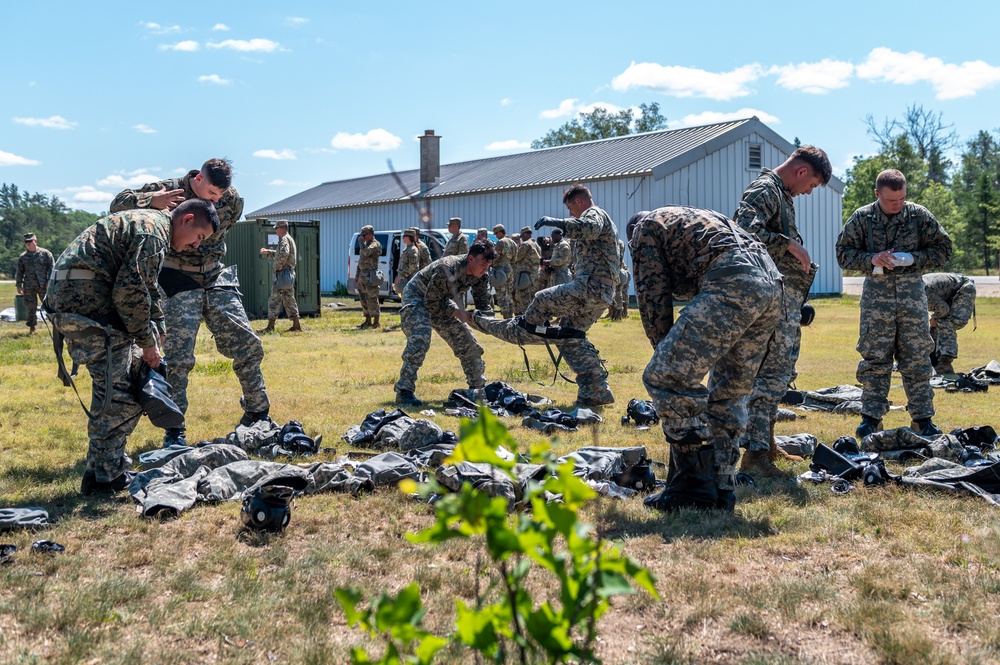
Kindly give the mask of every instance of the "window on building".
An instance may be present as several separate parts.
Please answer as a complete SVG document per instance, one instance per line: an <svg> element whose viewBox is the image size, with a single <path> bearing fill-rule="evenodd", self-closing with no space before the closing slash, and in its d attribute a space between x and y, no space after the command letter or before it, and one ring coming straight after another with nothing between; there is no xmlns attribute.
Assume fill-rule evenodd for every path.
<svg viewBox="0 0 1000 665"><path fill-rule="evenodd" d="M762 169L762 144L748 144L748 154L747 169L756 171Z"/></svg>

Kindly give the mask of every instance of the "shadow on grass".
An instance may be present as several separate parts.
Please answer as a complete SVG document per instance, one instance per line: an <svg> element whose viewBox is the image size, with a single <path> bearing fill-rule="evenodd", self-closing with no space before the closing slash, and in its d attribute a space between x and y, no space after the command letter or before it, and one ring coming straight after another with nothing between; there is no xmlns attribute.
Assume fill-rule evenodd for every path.
<svg viewBox="0 0 1000 665"><path fill-rule="evenodd" d="M113 513L109 506L122 501L131 501L130 495L126 492L110 495L83 496L78 489L86 467L85 460L73 466L54 468L37 466L15 465L0 472L0 485L18 488L22 506L43 508L49 515L50 521L54 523L62 517L76 514L91 518L100 518ZM60 489L52 490L53 486Z"/></svg>
<svg viewBox="0 0 1000 665"><path fill-rule="evenodd" d="M645 515L627 514L608 502L601 502L608 505L599 510L600 536L612 540L651 536L659 536L666 543L687 539L710 540L732 538L746 539L772 536L778 532L769 518L747 519L741 516L738 511L734 514L717 511L683 509L677 512L665 513L651 509L645 509Z"/></svg>

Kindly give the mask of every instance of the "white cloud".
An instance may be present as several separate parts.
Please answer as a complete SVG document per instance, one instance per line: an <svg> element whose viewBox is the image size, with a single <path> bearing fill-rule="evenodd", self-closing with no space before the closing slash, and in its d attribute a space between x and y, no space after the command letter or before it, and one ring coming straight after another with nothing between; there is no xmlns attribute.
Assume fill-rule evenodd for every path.
<svg viewBox="0 0 1000 665"><path fill-rule="evenodd" d="M230 27L222 23L216 23L212 28L213 31L229 31Z"/></svg>
<svg viewBox="0 0 1000 665"><path fill-rule="evenodd" d="M247 40L235 40L231 39L220 42L208 42L207 47L214 49L229 49L244 52L264 52L268 53L273 52L281 48L279 43L268 39L258 38Z"/></svg>
<svg viewBox="0 0 1000 665"><path fill-rule="evenodd" d="M231 80L222 78L214 73L210 75L205 75L199 76L198 81L204 83L209 83L217 85L227 85L231 84Z"/></svg>
<svg viewBox="0 0 1000 665"><path fill-rule="evenodd" d="M540 118L551 119L573 115L576 113L577 105L579 101L578 99L565 99L560 104L558 108L549 110L545 110L540 113Z"/></svg>
<svg viewBox="0 0 1000 665"><path fill-rule="evenodd" d="M483 148L488 151L501 151L523 149L530 148L530 143L520 141L514 139L492 142Z"/></svg>
<svg viewBox="0 0 1000 665"><path fill-rule="evenodd" d="M32 166L39 165L40 162L0 150L0 166Z"/></svg>
<svg viewBox="0 0 1000 665"><path fill-rule="evenodd" d="M164 44L159 46L159 50L167 50L187 52L194 52L199 50L199 45L197 41L191 40L186 40L173 44Z"/></svg>
<svg viewBox="0 0 1000 665"><path fill-rule="evenodd" d="M136 124L138 125L133 125L133 129L141 133L150 134L157 133L157 131L149 126L144 124Z"/></svg>
<svg viewBox="0 0 1000 665"><path fill-rule="evenodd" d="M164 26L154 22L140 22L140 25L154 34L159 34L157 35L176 33L181 31L181 27L178 25Z"/></svg>
<svg viewBox="0 0 1000 665"><path fill-rule="evenodd" d="M756 116L763 122L770 124L780 124L779 118L761 110L750 108L742 108L733 112L721 112L709 111L685 116L679 121L670 121L667 125L671 128L690 127L731 121Z"/></svg>
<svg viewBox="0 0 1000 665"><path fill-rule="evenodd" d="M12 122L29 126L34 126L61 130L72 129L78 123L69 121L59 115L46 118L14 117Z"/></svg>
<svg viewBox="0 0 1000 665"><path fill-rule="evenodd" d="M602 108L613 115L627 109L607 102L597 102L585 105L580 103L578 99L565 99L560 103L559 107L555 109L545 110L540 113L540 118L552 119L567 116L575 116L580 114L591 113L598 108ZM634 115L641 115L641 111L636 107L632 107Z"/></svg>
<svg viewBox="0 0 1000 665"><path fill-rule="evenodd" d="M299 26L309 22L310 19L301 17L289 17L285 19L288 25L295 26Z"/></svg>
<svg viewBox="0 0 1000 665"><path fill-rule="evenodd" d="M930 57L915 51L900 53L884 47L872 49L864 63L857 66L858 78L900 84L911 84L919 82L929 82L935 90L936 98L942 100L973 96L981 90L992 86L1000 82L1000 69L981 60L964 62L960 64L944 63L940 58Z"/></svg>
<svg viewBox="0 0 1000 665"><path fill-rule="evenodd" d="M748 95L752 91L746 86L760 78L763 72L762 68L756 64L745 65L728 72L717 73L695 68L676 66L666 66L655 63L638 63L632 62L627 69L612 80L612 89L621 92L637 88L646 88L679 98L700 97L723 101Z"/></svg>
<svg viewBox="0 0 1000 665"><path fill-rule="evenodd" d="M813 94L825 94L831 90L842 88L847 86L854 71L854 65L848 62L825 59L815 63L802 63L795 65L773 66L768 70L768 74L778 74L777 84L787 89L798 90Z"/></svg>
<svg viewBox="0 0 1000 665"><path fill-rule="evenodd" d="M591 113L598 108L604 108L608 113L617 114L626 109L613 104L602 102L598 102L578 107L577 112L581 114ZM634 108L634 112L639 110L638 108Z"/></svg>
<svg viewBox="0 0 1000 665"><path fill-rule="evenodd" d="M98 190L90 186L84 186L80 187L71 187L66 190L73 193L72 200L84 203L94 203L109 202L114 198L114 194Z"/></svg>
<svg viewBox="0 0 1000 665"><path fill-rule="evenodd" d="M339 149L356 150L385 151L397 148L401 143L400 137L396 136L381 128L376 128L364 134L350 134L343 132L338 132L331 141L332 147Z"/></svg>
<svg viewBox="0 0 1000 665"><path fill-rule="evenodd" d="M160 177L151 173L146 169L139 169L131 172L121 172L109 175L97 181L97 185L101 187L113 187L117 189L122 189L140 187L150 182L160 181Z"/></svg>
<svg viewBox="0 0 1000 665"><path fill-rule="evenodd" d="M505 98L500 101L501 106L509 106L512 102L513 101L509 98Z"/></svg>
<svg viewBox="0 0 1000 665"><path fill-rule="evenodd" d="M296 160L296 155L292 150L284 149L280 151L276 151L271 149L262 149L254 152L252 156L263 158L277 160Z"/></svg>

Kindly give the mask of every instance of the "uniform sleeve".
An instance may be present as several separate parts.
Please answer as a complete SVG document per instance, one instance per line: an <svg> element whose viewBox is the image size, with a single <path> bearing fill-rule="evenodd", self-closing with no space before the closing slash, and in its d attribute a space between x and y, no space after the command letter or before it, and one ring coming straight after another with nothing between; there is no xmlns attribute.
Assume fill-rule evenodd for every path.
<svg viewBox="0 0 1000 665"><path fill-rule="evenodd" d="M929 311L935 319L940 320L947 318L950 310L949 303L945 300L937 290L932 288L925 283L928 306Z"/></svg>
<svg viewBox="0 0 1000 665"><path fill-rule="evenodd" d="M468 238L465 234L460 232L460 236L457 244L459 248L459 254L468 254L470 245Z"/></svg>
<svg viewBox="0 0 1000 665"><path fill-rule="evenodd" d="M912 252L914 259L914 268L921 272L932 272L944 268L951 259L953 250L952 239L930 211L921 207L919 223L920 250Z"/></svg>
<svg viewBox="0 0 1000 665"><path fill-rule="evenodd" d="M489 278L485 275L477 280L472 286L473 301L477 310L491 310L491 299Z"/></svg>
<svg viewBox="0 0 1000 665"><path fill-rule="evenodd" d="M154 194L166 188L164 184L161 180L160 182L149 183L138 189L128 189L124 190L117 195L112 202L108 212L112 213L135 209L148 209Z"/></svg>
<svg viewBox="0 0 1000 665"><path fill-rule="evenodd" d="M16 264L15 278L15 282L16 288L22 288L25 271L24 260L24 254L18 257Z"/></svg>
<svg viewBox="0 0 1000 665"><path fill-rule="evenodd" d="M565 220L565 226L564 235L568 238L587 240L594 240L600 236L604 228L604 219L596 207L590 207L578 218L570 218Z"/></svg>
<svg viewBox="0 0 1000 665"><path fill-rule="evenodd" d="M839 235L836 244L836 252L838 263L842 269L866 272L872 272L872 258L874 254L868 250L866 242L864 217L856 210Z"/></svg>
<svg viewBox="0 0 1000 665"><path fill-rule="evenodd" d="M112 290L112 298L117 311L125 326L126 330L140 348L150 348L157 343L153 332L161 330L164 317L160 304L157 288L157 279L163 259L165 248L163 241L150 235L138 235L119 272Z"/></svg>
<svg viewBox="0 0 1000 665"><path fill-rule="evenodd" d="M634 228L631 246L635 290L639 312L645 333L654 348L669 332L673 324L673 299L667 271L664 265L664 254L660 240L654 232L655 226L641 223Z"/></svg>
<svg viewBox="0 0 1000 665"><path fill-rule="evenodd" d="M53 256L50 252L46 250L44 259L45 278L48 279L48 277L54 267L54 262L55 260Z"/></svg>
<svg viewBox="0 0 1000 665"><path fill-rule="evenodd" d="M776 230L769 229L767 225L769 220L776 218L780 219L782 201L780 193L775 191L771 188L762 187L746 194L740 202L733 219L744 229L755 236L764 244L772 257L780 257L787 252L790 238Z"/></svg>

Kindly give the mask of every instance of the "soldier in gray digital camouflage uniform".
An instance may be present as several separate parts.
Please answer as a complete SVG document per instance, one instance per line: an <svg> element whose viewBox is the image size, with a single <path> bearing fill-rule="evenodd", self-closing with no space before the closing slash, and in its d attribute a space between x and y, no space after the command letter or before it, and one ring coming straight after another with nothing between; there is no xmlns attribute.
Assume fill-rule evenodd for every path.
<svg viewBox="0 0 1000 665"><path fill-rule="evenodd" d="M274 223L275 231L279 238L277 249L261 248L259 254L275 261L273 268L275 276L270 297L268 303L268 323L261 333L274 331L277 317L282 306L293 324L286 332L302 332L294 284L297 259L297 249L293 238L289 234L287 220L279 220ZM279 286L278 275L283 270L291 271L291 286Z"/></svg>
<svg viewBox="0 0 1000 665"><path fill-rule="evenodd" d="M664 511L689 506L733 510L738 441L746 423L746 400L779 314L780 298L779 274L764 246L719 212L683 207L667 207L633 215L634 229L630 242L637 302L645 332L655 350L643 374L643 382L652 399L670 449L670 466L665 490L647 499L647 504ZM690 300L674 322L673 297ZM701 383L706 374L710 377L706 386Z"/></svg>
<svg viewBox="0 0 1000 665"><path fill-rule="evenodd" d="M942 375L954 373L953 362L958 356L957 331L965 327L975 314L976 286L973 280L959 273L931 273L923 275L930 314L930 328L932 337L935 343L935 350L933 355L935 372Z"/></svg>
<svg viewBox="0 0 1000 665"><path fill-rule="evenodd" d="M617 243L618 237L615 223L605 211L595 205L589 189L581 184L575 184L564 192L563 201L572 216L566 219L543 217L535 223L536 230L546 226L562 229L565 237L575 239L577 244L576 274L571 282L540 291L536 294L522 316L506 321L496 320L477 312L475 318L476 324L484 331L508 342L520 344L537 344L545 342L543 338L531 334L530 329L555 322L561 327L585 332L589 330L613 301L620 268ZM608 373L595 346L586 338L565 338L555 342L567 364L575 372L578 389L577 404L584 407L596 407L614 403L614 396L607 382Z"/></svg>
<svg viewBox="0 0 1000 665"><path fill-rule="evenodd" d="M361 324L360 328L378 328L380 315L379 293L381 282L377 274L382 248L381 243L375 239L374 229L370 224L361 228L359 239L360 248L355 280L365 321Z"/></svg>
<svg viewBox="0 0 1000 665"><path fill-rule="evenodd" d="M862 357L857 370L857 378L862 387L862 421L855 434L860 440L881 428L881 418L889 409L888 395L894 359L901 375L913 428L925 437L942 434L934 423L933 390L929 383L932 373L930 355L934 348L929 328L927 299L922 274L945 266L952 256L952 240L927 208L906 201L906 179L900 171L889 168L878 175L875 189L876 201L855 211L840 234L836 246L838 262L842 269L866 273L860 304L860 331L857 349Z"/></svg>
<svg viewBox="0 0 1000 665"><path fill-rule="evenodd" d="M156 281L168 247L177 252L192 251L219 229L219 220L210 202L194 198L175 207L172 211L142 210L109 214L81 233L58 258L45 301L56 329L68 340L70 354L75 362L86 364L92 379L92 399L88 427L89 444L86 469L80 488L84 494L123 490L132 479L128 469L132 462L125 452L126 441L143 412L134 395L132 381L141 361L156 369L162 361L158 345L171 332L165 323Z"/></svg>
<svg viewBox="0 0 1000 665"><path fill-rule="evenodd" d="M516 247L516 251L512 262L513 280L512 284L513 314L518 315L524 313L531 301L537 289L540 271L541 250L537 243L531 239L532 233L531 227L524 226L520 233L521 242Z"/></svg>
<svg viewBox="0 0 1000 665"><path fill-rule="evenodd" d="M17 259L15 274L15 284L18 295L22 295L26 313L26 325L29 330L29 334L35 334L37 323L37 307L39 300L44 299L47 283L54 264L54 258L49 250L37 246L37 236L33 233L26 233L23 237L26 249Z"/></svg>
<svg viewBox="0 0 1000 665"><path fill-rule="evenodd" d="M446 341L460 361L470 389L481 389L485 384L485 366L483 351L468 325L468 314L456 304L457 294L471 288L476 309L488 309L490 305L489 282L486 274L495 256L494 244L487 239L474 242L467 255L443 257L417 273L406 286L402 294L401 327L408 340L402 356L403 362L395 389L398 403L417 406L423 404L414 394L416 378L430 345L432 328Z"/></svg>
<svg viewBox="0 0 1000 665"><path fill-rule="evenodd" d="M796 149L791 156L773 170L764 168L758 177L748 185L733 218L743 228L763 243L782 276L783 294L782 314L754 382L754 388L749 400L747 429L740 444L745 450L740 470L752 475L781 476L787 475L775 466L775 460L802 461L801 457L788 455L775 444L774 433L779 401L795 377L795 366L800 353L801 333L801 309L807 298L818 267L810 258L797 227L793 197L810 194L814 188L828 182L832 174L832 167L825 151L806 144Z"/></svg>
<svg viewBox="0 0 1000 665"><path fill-rule="evenodd" d="M496 304L505 320L513 317L512 285L514 276L511 262L517 252L517 247L513 240L507 236L505 228L502 224L496 224L493 228L493 232L498 239L495 245L496 256L491 269L492 277L491 282L495 290L495 296Z"/></svg>
<svg viewBox="0 0 1000 665"><path fill-rule="evenodd" d="M242 387L241 406L244 412L239 424L249 425L268 418L270 405L261 368L264 353L262 343L251 327L240 296L236 266L224 267L221 262L226 252L225 236L242 216L244 201L231 185L232 169L228 160L214 158L205 162L200 170L192 170L183 177L150 183L137 190L123 190L111 203L111 212L135 209L171 209L184 200L201 198L214 203L220 220L219 229L196 249L168 250L159 279L163 300L163 309L170 332L163 346L168 366L168 380L172 387L172 398L180 409L186 413L188 377L195 364L195 344L202 321L206 324L220 353L233 361L233 369ZM164 445L186 444L185 430L167 430Z"/></svg>

